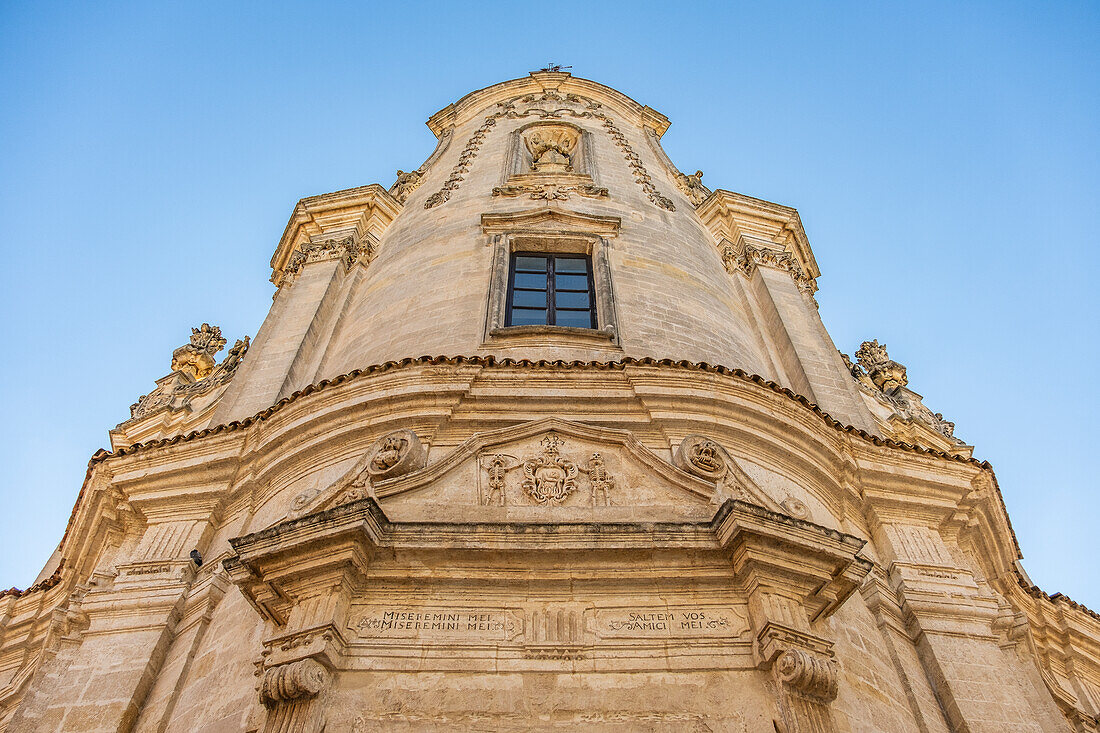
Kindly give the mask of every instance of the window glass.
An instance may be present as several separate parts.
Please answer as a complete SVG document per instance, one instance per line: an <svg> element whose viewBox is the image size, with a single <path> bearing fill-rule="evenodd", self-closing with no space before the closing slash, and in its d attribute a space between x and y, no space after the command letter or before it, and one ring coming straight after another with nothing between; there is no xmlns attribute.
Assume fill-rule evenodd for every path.
<svg viewBox="0 0 1100 733"><path fill-rule="evenodd" d="M548 285L546 273L529 273L515 272L513 288L546 290Z"/></svg>
<svg viewBox="0 0 1100 733"><path fill-rule="evenodd" d="M547 310L543 310L523 308L513 308L511 313L512 317L511 325L547 325Z"/></svg>
<svg viewBox="0 0 1100 733"><path fill-rule="evenodd" d="M523 290L517 289L514 291L513 306L518 307L525 307L546 308L547 304L547 292L544 290Z"/></svg>
<svg viewBox="0 0 1100 733"><path fill-rule="evenodd" d="M580 273L587 274L587 259L575 258L555 257L555 271L559 273Z"/></svg>
<svg viewBox="0 0 1100 733"><path fill-rule="evenodd" d="M506 325L553 325L582 328L595 328L594 297L591 286L590 263L588 257L530 253L517 253L512 256Z"/></svg>
<svg viewBox="0 0 1100 733"><path fill-rule="evenodd" d="M556 289L561 290L588 291L588 277L584 274L577 275L569 274L557 274L555 280Z"/></svg>
<svg viewBox="0 0 1100 733"><path fill-rule="evenodd" d="M556 310L556 325L563 326L586 328L592 328L592 323L591 312L587 310L574 311L572 310Z"/></svg>

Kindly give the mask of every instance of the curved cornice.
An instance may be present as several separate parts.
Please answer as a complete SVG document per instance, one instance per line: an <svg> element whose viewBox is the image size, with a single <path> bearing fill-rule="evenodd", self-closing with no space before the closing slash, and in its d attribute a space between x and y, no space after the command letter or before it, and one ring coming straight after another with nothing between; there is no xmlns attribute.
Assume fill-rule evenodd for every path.
<svg viewBox="0 0 1100 733"><path fill-rule="evenodd" d="M572 93L591 98L611 108L640 127L647 127L654 130L659 139L671 124L666 116L647 106L642 105L615 89L587 79L575 77L565 72L531 72L529 76L505 81L471 92L433 115L426 124L438 138L444 130L452 126L461 125L495 103L521 95L552 90L562 93Z"/></svg>

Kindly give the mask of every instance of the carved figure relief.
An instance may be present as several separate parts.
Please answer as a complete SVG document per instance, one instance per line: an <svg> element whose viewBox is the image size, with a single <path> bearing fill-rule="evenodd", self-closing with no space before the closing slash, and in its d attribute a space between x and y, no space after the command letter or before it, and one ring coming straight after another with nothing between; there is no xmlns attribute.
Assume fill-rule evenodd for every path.
<svg viewBox="0 0 1100 733"><path fill-rule="evenodd" d="M410 430L401 430L386 435L375 443L367 469L371 481L380 481L400 476L422 468L426 463L426 452L415 433Z"/></svg>
<svg viewBox="0 0 1100 733"><path fill-rule="evenodd" d="M680 468L690 473L712 481L719 481L724 478L729 468L729 463L726 458L724 449L714 441L702 436L694 435L686 438L682 441L674 457L674 463Z"/></svg>
<svg viewBox="0 0 1100 733"><path fill-rule="evenodd" d="M419 187L422 181L422 172L418 170L406 172L398 170L396 176L396 181L390 189L391 195L400 203L404 203L407 199L409 195Z"/></svg>
<svg viewBox="0 0 1100 733"><path fill-rule="evenodd" d="M202 325L200 329L192 329L191 343L174 351L172 362L173 373L159 380L157 388L148 394L139 396L138 401L130 406L131 420L136 420L167 409L184 409L191 406L193 400L230 381L233 377L249 347L249 337L237 340L221 363L207 370L207 366L213 363L213 357L226 342L217 326ZM204 375L194 381L196 373Z"/></svg>
<svg viewBox="0 0 1100 733"><path fill-rule="evenodd" d="M703 171L697 170L694 174L690 174L679 173L676 179L679 188L691 202L693 205L697 206L705 200L711 193L702 183Z"/></svg>
<svg viewBox="0 0 1100 733"><path fill-rule="evenodd" d="M531 171L539 173L570 173L574 172L572 155L577 147L581 134L571 126L563 124L546 123L532 126L526 129L523 134L523 143L532 157Z"/></svg>
<svg viewBox="0 0 1100 733"><path fill-rule="evenodd" d="M876 340L862 342L860 349L856 353L856 358L878 388L885 392L890 392L907 385L906 370L904 366L889 359L885 344L880 345Z"/></svg>
<svg viewBox="0 0 1100 733"><path fill-rule="evenodd" d="M513 493L513 500L522 497L532 504L542 506L561 506L582 489L579 478L583 474L587 479L590 506L612 506L616 481L600 452L593 452L583 466L561 452L566 443L552 432L540 441L542 448L537 454L522 460L499 452L481 459L480 465L484 473L479 496L479 505L503 506L509 503L507 476L512 470L518 470L521 476L517 492Z"/></svg>
<svg viewBox="0 0 1100 733"><path fill-rule="evenodd" d="M879 344L877 340L863 342L856 354L858 364L853 362L846 354L841 353L842 360L863 391L893 408L900 417L906 420L916 420L958 443L963 443L954 436L955 424L945 419L941 413L934 413L924 405L920 396L907 388L907 374L905 366L890 359L885 344Z"/></svg>
<svg viewBox="0 0 1100 733"><path fill-rule="evenodd" d="M193 328L189 343L175 350L172 357L171 367L173 371L183 372L196 380L202 379L209 375L213 370L215 363L213 356L222 349L227 342L221 333L220 328L203 322L200 328Z"/></svg>
<svg viewBox="0 0 1100 733"><path fill-rule="evenodd" d="M592 454L584 470L588 476L592 493L593 505L609 506L611 502L610 493L614 489L615 479L609 474L601 454L597 452Z"/></svg>

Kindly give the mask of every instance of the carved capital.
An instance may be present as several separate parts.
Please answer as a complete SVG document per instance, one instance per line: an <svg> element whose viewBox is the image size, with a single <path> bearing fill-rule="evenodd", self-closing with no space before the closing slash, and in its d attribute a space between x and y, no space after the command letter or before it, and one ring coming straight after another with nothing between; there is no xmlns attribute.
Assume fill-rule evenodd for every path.
<svg viewBox="0 0 1100 733"><path fill-rule="evenodd" d="M329 680L329 672L324 666L312 659L304 659L275 667L267 670L262 681L260 691L261 702L269 708L283 702L314 698L325 688Z"/></svg>
<svg viewBox="0 0 1100 733"><path fill-rule="evenodd" d="M789 688L803 695L815 698L823 702L830 702L836 698L838 691L839 667L836 661L826 656L800 649L790 648L783 652L775 662L774 669L777 679Z"/></svg>
<svg viewBox="0 0 1100 733"><path fill-rule="evenodd" d="M311 242L303 244L293 252L283 272L283 281L299 272L304 265L312 263L333 260L339 260L347 271L357 261L364 258L368 263L373 255L373 250L369 243L362 247L354 236L348 236L342 239L329 239L319 242Z"/></svg>
<svg viewBox="0 0 1100 733"><path fill-rule="evenodd" d="M728 272L733 273L739 271L747 278L759 267L769 267L786 272L790 275L801 292L812 295L817 289L815 280L808 275L791 252L742 242L740 247L736 247L727 240L722 247L723 262Z"/></svg>

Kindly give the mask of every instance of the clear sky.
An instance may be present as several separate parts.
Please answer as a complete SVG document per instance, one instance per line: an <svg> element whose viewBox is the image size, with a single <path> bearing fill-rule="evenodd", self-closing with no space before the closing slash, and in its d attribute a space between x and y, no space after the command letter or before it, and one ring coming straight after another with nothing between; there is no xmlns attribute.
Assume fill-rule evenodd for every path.
<svg viewBox="0 0 1100 733"><path fill-rule="evenodd" d="M0 219L4 224L2 393L4 469L0 484L0 587L29 585L59 540L92 455L138 397L169 371L170 354L203 321L219 324L228 340L255 334L271 302L268 262L295 202L301 197L376 182L389 186L397 169L415 169L433 149L427 116L470 91L558 61L671 117L664 145L681 170L705 172L704 183L797 207L820 264L820 311L838 347L851 354L863 339L878 338L908 370L910 385L994 466L1033 581L1100 610L1095 385L1100 348L1097 236L1100 220L1100 3L982 3L511 3L472 5L453 3L0 3Z"/></svg>

